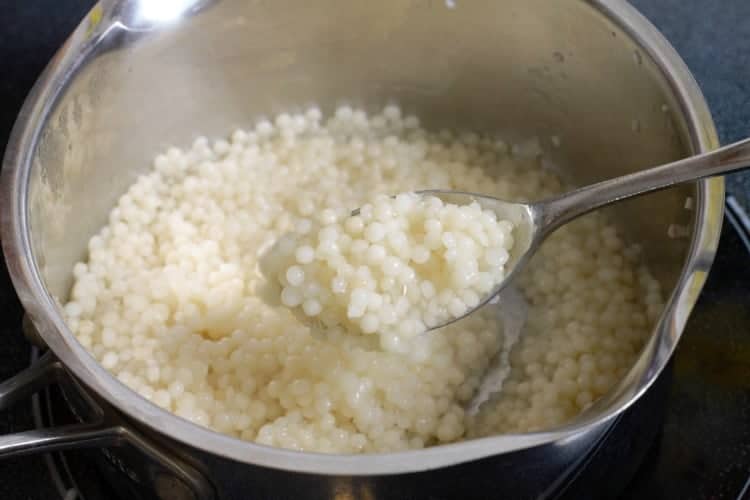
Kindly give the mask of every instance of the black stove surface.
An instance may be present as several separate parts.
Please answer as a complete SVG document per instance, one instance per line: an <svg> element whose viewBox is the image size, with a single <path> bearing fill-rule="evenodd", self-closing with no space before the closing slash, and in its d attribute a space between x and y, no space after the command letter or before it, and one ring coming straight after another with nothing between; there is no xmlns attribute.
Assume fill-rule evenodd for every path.
<svg viewBox="0 0 750 500"><path fill-rule="evenodd" d="M674 356L672 365L673 380L667 400L667 413L661 433L623 498L682 499L750 499L750 306L750 268L747 264L750 257L750 227L728 206L718 255L700 300Z"/></svg>
<svg viewBox="0 0 750 500"><path fill-rule="evenodd" d="M691 319L671 365L673 380L667 396L665 421L647 456L621 496L622 500L639 498L701 500L750 499L750 306L750 233L741 208L750 200L749 174L731 177L728 187L738 204L730 206L723 230L719 254L697 308ZM715 113L719 130L724 142L749 134L750 93L746 81L750 43L750 25L736 22L750 17L750 2L742 0L633 0L671 39L696 74ZM39 73L93 2L89 0L0 0L0 59L3 65L0 82L0 152L25 95ZM60 461L55 462L60 478L52 475L46 458L34 456L0 462L0 500L31 500L60 498L70 486L77 486L88 500L114 499L114 489L102 479L86 452L66 454L68 471ZM22 312L4 267L0 265L0 335L0 381L29 365L30 348L20 332ZM0 415L0 434L34 427L31 409L25 401L8 413ZM602 448L594 459L603 460L616 451ZM729 69L721 61L726 58L736 61ZM572 498L587 498L583 492Z"/></svg>

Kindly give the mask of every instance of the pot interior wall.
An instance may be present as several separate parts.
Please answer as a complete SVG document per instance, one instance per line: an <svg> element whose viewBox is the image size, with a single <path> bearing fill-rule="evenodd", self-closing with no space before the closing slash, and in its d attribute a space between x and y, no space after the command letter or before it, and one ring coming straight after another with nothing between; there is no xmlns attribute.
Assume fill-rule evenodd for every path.
<svg viewBox="0 0 750 500"><path fill-rule="evenodd" d="M448 127L500 133L512 138L538 137L569 181L580 185L683 157L692 149L682 114L664 75L648 54L590 3L580 0L484 0L448 2L441 0L390 0L378 2L321 2L225 0L217 3L201 2L201 8L179 24L146 29L123 26L113 28L61 92L42 128L35 155L29 193L33 251L51 292L63 300L67 295L73 263L85 256L87 241L106 220L110 208L138 175L149 169L152 156L172 145L187 146L197 135L222 136L238 126L251 126L259 117L316 104L330 111L336 104L349 103L375 110L392 101L419 115L428 127ZM642 243L650 264L668 291L678 278L690 239L669 239L666 229L673 223L692 226L694 215L683 206L695 187L687 186L622 204L611 211L630 240ZM551 137L560 137L560 146L555 148Z"/></svg>

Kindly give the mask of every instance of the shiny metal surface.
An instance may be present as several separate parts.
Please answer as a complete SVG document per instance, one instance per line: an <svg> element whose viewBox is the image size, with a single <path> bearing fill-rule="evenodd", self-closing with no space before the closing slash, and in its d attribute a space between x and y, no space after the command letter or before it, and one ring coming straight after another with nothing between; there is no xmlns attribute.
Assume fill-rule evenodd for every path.
<svg viewBox="0 0 750 500"><path fill-rule="evenodd" d="M311 473L298 479L343 488L357 476L370 476L373 485L381 475L430 470L447 466L466 467L483 458L518 467L536 459L550 462L591 446L616 415L644 394L669 359L703 284L715 252L722 220L723 183L718 178L628 202L612 212L631 239L642 242L651 267L671 296L659 324L633 369L613 390L571 424L546 432L492 437L416 451L364 456L324 455L281 450L244 442L201 428L164 411L129 390L95 362L65 326L58 302L66 297L72 264L84 255L87 240L105 221L109 209L158 151L171 144L186 144L198 134L221 135L234 126L251 124L257 117L317 103L327 110L344 101L373 109L393 101L421 116L428 127L456 126L523 137L538 136L569 180L580 186L717 147L717 139L708 109L687 68L656 30L626 3L619 0L514 0L447 3L429 0L389 0L384 2L210 1L168 1L177 10L153 12L155 0L109 0L93 10L47 68L30 95L17 122L4 159L0 210L3 248L17 292L42 339L85 387L126 417L128 425L180 452L200 457L216 481L242 481L242 473L275 474L286 488L280 470ZM670 223L690 227L691 238L667 238ZM692 212L684 209L687 196L695 201Z"/></svg>
<svg viewBox="0 0 750 500"><path fill-rule="evenodd" d="M122 420L110 409L105 410L84 391L80 390L53 354L49 351L34 364L11 379L0 384L0 410L6 409L22 398L26 398L52 384L57 384L69 395L68 402L82 423L48 428L39 428L0 437L0 459L36 453L46 453L62 450L86 448L103 448L106 456L117 462L120 469L127 476L137 477L142 482L148 481L152 489L158 491L162 487L160 498L179 500L212 500L216 495L210 482L194 467L174 456L168 456L131 429L122 426ZM117 456L131 456L126 465L120 458L115 458L110 450L117 450Z"/></svg>
<svg viewBox="0 0 750 500"><path fill-rule="evenodd" d="M461 205L477 202L482 208L494 211L500 218L513 222L516 226L514 230L515 242L507 264L508 274L475 308L447 322L430 328L437 329L462 319L483 306L502 291L522 270L547 236L563 225L594 210L625 200L671 187L684 183L732 173L750 168L750 139L746 139L710 152L693 156L664 165L654 167L586 186L550 199L525 203L511 202L482 194L443 190L421 190L420 194L437 196L445 201Z"/></svg>

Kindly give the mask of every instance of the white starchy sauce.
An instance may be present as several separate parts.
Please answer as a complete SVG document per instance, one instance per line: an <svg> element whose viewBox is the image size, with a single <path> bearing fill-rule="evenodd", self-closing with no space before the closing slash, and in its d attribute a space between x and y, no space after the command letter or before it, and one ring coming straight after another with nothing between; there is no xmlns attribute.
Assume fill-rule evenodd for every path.
<svg viewBox="0 0 750 500"><path fill-rule="evenodd" d="M70 328L103 366L142 396L186 419L239 438L292 449L348 453L390 451L428 446L482 435L543 429L567 421L604 393L631 366L662 306L659 285L640 263L637 248L625 245L614 227L595 213L558 230L543 246L516 283L529 307L524 333L510 354L510 369L501 392L483 405L475 417L465 410L490 363L503 357L502 321L490 306L451 326L414 338L416 358L381 348L378 337L334 329L324 337L312 335L309 325L280 303L278 285L265 279L261 260L271 246L287 233L310 234L314 227L330 224L379 195L428 189L450 189L484 193L511 200L539 199L563 190L554 173L542 168L540 154L514 155L504 142L477 133L429 132L421 127L418 119L391 105L376 115L343 106L325 121L317 109L261 121L251 130L234 132L229 140L198 139L188 150L171 149L155 158L153 171L140 177L112 210L108 224L90 240L87 260L74 266L75 281L65 311ZM342 252L350 251L355 239L364 255L381 253L368 238L350 238L338 244ZM325 248L311 247L313 259L325 258ZM414 252L399 236L395 250Z"/></svg>
<svg viewBox="0 0 750 500"><path fill-rule="evenodd" d="M403 193L393 197L382 195L363 205L357 214L333 219L316 227L312 221L304 226L315 227L306 234L286 234L266 255L266 270L281 287L280 299L284 306L298 309L305 316L319 320L319 328L329 333L333 328L349 333L378 335L381 349L413 355L414 360L425 361L429 353L413 340L429 329L459 318L478 305L503 280L513 244L512 223L498 218L492 210L484 210L475 202L462 206L444 202L434 196L424 196L414 193Z"/></svg>

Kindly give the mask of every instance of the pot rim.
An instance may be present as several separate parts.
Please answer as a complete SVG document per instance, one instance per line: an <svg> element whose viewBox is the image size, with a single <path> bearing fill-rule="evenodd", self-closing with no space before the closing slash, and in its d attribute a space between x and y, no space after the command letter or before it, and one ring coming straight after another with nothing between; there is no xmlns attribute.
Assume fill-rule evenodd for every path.
<svg viewBox="0 0 750 500"><path fill-rule="evenodd" d="M45 286L31 250L28 207L28 191L33 151L46 118L76 69L116 20L102 15L102 4L95 6L41 75L26 100L13 129L5 154L0 182L0 234L9 272L21 302L41 336L54 353L79 380L135 422L169 438L210 453L241 462L291 471L332 475L379 475L424 471L551 443L561 444L581 438L593 427L612 419L640 397L657 377L669 359L701 290L716 252L723 218L724 180L717 178L697 182L696 229L682 273L651 340L659 344L653 347L652 369L647 372L637 391L624 404L595 415L585 415L554 431L496 436L410 451L360 455L327 454L291 451L240 440L191 423L149 402L124 385L101 366L76 339L64 323L59 307ZM624 31L658 64L681 107L695 150L702 152L716 148L719 142L708 107L696 82L683 61L657 29L629 4L620 0L585 0L588 4Z"/></svg>

